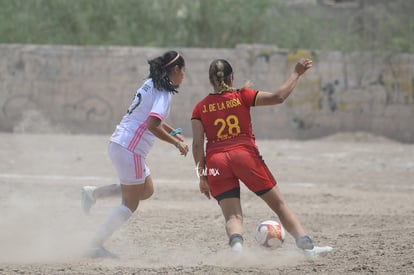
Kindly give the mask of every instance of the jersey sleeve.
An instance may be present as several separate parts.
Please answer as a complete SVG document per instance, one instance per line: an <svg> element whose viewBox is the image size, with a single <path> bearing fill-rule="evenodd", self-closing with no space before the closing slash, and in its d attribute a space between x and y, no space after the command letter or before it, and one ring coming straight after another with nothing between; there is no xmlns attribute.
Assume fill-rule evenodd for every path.
<svg viewBox="0 0 414 275"><path fill-rule="evenodd" d="M257 96L258 92L259 91L248 88L242 88L240 91L241 97L245 105L249 107L254 106L255 106Z"/></svg>
<svg viewBox="0 0 414 275"><path fill-rule="evenodd" d="M201 120L200 107L199 109L200 103L198 103L194 108L192 113L191 120L195 119L200 120Z"/></svg>
<svg viewBox="0 0 414 275"><path fill-rule="evenodd" d="M167 92L160 91L156 91L157 94L150 112L148 116L153 116L159 118L161 121L165 119L169 114L171 99L171 94Z"/></svg>

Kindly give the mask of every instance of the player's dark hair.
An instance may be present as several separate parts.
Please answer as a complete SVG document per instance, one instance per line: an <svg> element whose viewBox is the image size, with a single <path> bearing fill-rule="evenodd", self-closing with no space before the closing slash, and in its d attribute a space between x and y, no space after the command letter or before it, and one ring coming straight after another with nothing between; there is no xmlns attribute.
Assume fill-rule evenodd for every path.
<svg viewBox="0 0 414 275"><path fill-rule="evenodd" d="M211 84L215 87L216 91L216 93L222 93L226 91L231 91L235 90L234 88L230 86L230 77L233 73L233 70L229 62L223 59L215 59L211 64L209 70L209 77Z"/></svg>
<svg viewBox="0 0 414 275"><path fill-rule="evenodd" d="M185 66L185 62L183 57L179 53L175 51L169 51L160 56L148 61L149 66L150 65L148 78L152 78L155 88L160 89L164 89L169 92L178 93L175 87L169 78L168 74L169 75L174 66L178 65L180 69Z"/></svg>

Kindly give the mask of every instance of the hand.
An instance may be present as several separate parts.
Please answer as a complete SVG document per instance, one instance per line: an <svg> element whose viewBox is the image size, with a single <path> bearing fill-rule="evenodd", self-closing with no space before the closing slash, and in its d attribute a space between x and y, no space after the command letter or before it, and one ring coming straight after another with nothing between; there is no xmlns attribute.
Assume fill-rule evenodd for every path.
<svg viewBox="0 0 414 275"><path fill-rule="evenodd" d="M312 60L307 58L301 58L297 63L295 66L295 71L299 76L305 73L308 69L312 67Z"/></svg>
<svg viewBox="0 0 414 275"><path fill-rule="evenodd" d="M189 150L189 148L187 144L183 142L180 141L176 143L176 146L179 150L181 154L182 155L186 156Z"/></svg>
<svg viewBox="0 0 414 275"><path fill-rule="evenodd" d="M200 176L199 187L201 193L202 193L209 199L211 198L210 191L210 189L208 183L207 177L203 176Z"/></svg>

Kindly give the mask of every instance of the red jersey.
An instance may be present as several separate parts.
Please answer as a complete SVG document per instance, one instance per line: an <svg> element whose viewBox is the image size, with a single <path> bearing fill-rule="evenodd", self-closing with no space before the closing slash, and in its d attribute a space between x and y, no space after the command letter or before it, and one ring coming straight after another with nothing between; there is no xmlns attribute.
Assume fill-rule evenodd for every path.
<svg viewBox="0 0 414 275"><path fill-rule="evenodd" d="M246 145L256 147L255 140L252 130L250 111L250 107L255 105L256 98L258 91L247 88L243 88L236 91L230 91L219 94L210 94L198 103L193 110L192 119L199 119L203 125L207 140L206 153L217 150L224 151L232 149L235 147Z"/></svg>

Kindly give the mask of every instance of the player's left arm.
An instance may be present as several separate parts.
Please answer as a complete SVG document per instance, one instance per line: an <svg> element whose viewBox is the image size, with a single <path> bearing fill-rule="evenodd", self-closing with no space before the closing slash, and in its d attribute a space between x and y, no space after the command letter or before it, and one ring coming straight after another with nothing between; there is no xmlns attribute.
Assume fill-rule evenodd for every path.
<svg viewBox="0 0 414 275"><path fill-rule="evenodd" d="M162 126L166 132L171 133L169 134L177 138L179 141L184 142L184 137L181 131L178 133L174 132L178 129L173 128L172 126L164 122L163 121Z"/></svg>
<svg viewBox="0 0 414 275"><path fill-rule="evenodd" d="M174 128L168 124L164 122L163 121L162 126L166 132L170 133Z"/></svg>
<svg viewBox="0 0 414 275"><path fill-rule="evenodd" d="M152 132L159 139L169 143L175 145L175 147L179 149L180 153L185 156L186 156L189 149L187 145L183 142L179 140L176 137L172 136L166 131L165 130L159 117L150 115L148 118L147 124L148 130Z"/></svg>
<svg viewBox="0 0 414 275"><path fill-rule="evenodd" d="M255 105L257 106L274 105L278 104L283 103L285 99L289 96L296 86L299 79L308 69L312 67L312 60L307 58L301 58L297 63L294 70L287 79L281 86L277 88L275 92L267 92L259 91L257 95Z"/></svg>

